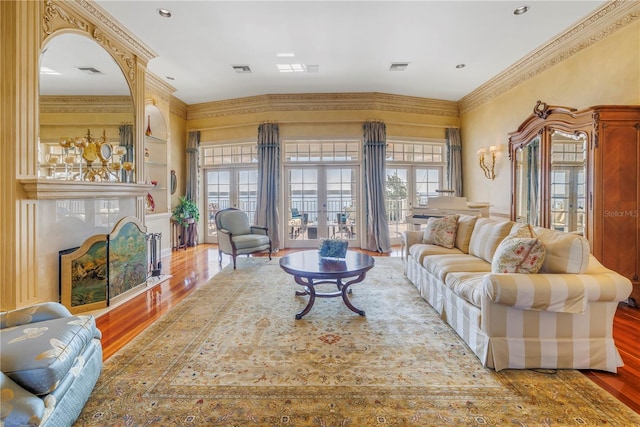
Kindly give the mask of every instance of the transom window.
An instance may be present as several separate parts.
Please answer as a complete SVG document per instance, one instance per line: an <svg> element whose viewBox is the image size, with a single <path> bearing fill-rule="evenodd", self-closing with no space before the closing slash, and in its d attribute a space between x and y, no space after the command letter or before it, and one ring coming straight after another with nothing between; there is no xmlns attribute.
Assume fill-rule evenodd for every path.
<svg viewBox="0 0 640 427"><path fill-rule="evenodd" d="M397 141L389 140L387 147L387 162L416 163L436 163L444 166L446 161L445 148L445 144L441 142L419 142Z"/></svg>
<svg viewBox="0 0 640 427"><path fill-rule="evenodd" d="M202 147L202 162L203 166L218 166L236 164L257 164L257 146L255 142L246 143L220 146Z"/></svg>
<svg viewBox="0 0 640 427"><path fill-rule="evenodd" d="M284 148L284 162L298 163L307 162L354 162L359 160L361 147L359 140L289 140L283 142Z"/></svg>

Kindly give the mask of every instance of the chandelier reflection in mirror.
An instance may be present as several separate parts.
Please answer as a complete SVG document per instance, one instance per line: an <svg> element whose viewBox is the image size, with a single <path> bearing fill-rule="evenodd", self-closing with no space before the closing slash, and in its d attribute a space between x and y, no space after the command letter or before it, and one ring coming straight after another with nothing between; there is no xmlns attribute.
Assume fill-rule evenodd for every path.
<svg viewBox="0 0 640 427"><path fill-rule="evenodd" d="M124 146L113 146L108 142L105 129L100 137L94 138L88 128L86 135L79 137L61 137L58 141L61 151L53 149L45 155L45 161L52 170L48 178L55 179L100 182L132 182L133 163L124 161L127 150ZM63 174L58 171L59 165L64 168Z"/></svg>
<svg viewBox="0 0 640 427"><path fill-rule="evenodd" d="M478 150L479 164L486 178L491 180L495 180L495 166L497 147L491 145L488 151L483 147Z"/></svg>

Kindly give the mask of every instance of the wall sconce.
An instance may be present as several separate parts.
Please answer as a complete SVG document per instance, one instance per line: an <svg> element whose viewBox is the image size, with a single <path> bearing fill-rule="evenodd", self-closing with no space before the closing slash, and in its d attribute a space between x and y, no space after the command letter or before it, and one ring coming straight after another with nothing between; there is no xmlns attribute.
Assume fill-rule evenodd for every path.
<svg viewBox="0 0 640 427"><path fill-rule="evenodd" d="M498 151L496 146L490 146L488 153L485 147L481 147L478 151L479 164L486 178L491 180L495 180L495 168L496 152Z"/></svg>

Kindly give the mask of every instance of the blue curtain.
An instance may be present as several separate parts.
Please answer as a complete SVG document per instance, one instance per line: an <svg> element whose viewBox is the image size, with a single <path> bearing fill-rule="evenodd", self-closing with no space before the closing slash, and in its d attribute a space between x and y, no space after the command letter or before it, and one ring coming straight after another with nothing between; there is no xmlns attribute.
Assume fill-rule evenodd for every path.
<svg viewBox="0 0 640 427"><path fill-rule="evenodd" d="M273 123L264 123L259 125L258 132L257 150L258 160L258 182L256 210L254 220L254 224L267 227L269 236L271 240L273 249L278 251L280 243L279 238L278 215L278 196L280 177L280 152L279 129L277 124Z"/></svg>
<svg viewBox="0 0 640 427"><path fill-rule="evenodd" d="M366 249L382 253L389 253L391 249L385 202L386 179L385 175L386 165L386 125L381 122L364 122L364 166L366 237Z"/></svg>
<svg viewBox="0 0 640 427"><path fill-rule="evenodd" d="M190 131L188 137L186 153L187 151L187 163L186 186L186 193L185 198L198 204L198 171L199 155L200 135L200 131Z"/></svg>
<svg viewBox="0 0 640 427"><path fill-rule="evenodd" d="M123 157L122 162L134 162L134 149L133 124L123 124L119 126L119 145L126 148L126 153ZM124 169L120 171L120 182L126 182L126 172Z"/></svg>
<svg viewBox="0 0 640 427"><path fill-rule="evenodd" d="M449 128L446 130L447 162L447 181L448 189L454 190L453 196L462 197L463 193L462 166L462 147L459 128Z"/></svg>

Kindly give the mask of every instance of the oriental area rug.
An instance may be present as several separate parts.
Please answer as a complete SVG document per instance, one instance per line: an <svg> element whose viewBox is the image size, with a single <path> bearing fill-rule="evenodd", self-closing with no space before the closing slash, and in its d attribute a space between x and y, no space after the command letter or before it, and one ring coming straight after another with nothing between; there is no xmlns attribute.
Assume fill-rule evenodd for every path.
<svg viewBox="0 0 640 427"><path fill-rule="evenodd" d="M465 344L419 295L417 289L405 278L401 259L378 256L364 281L352 286L351 303L367 312L365 318L349 310L340 298L318 298L308 314L298 321L294 315L306 306L307 297L294 294L303 287L295 284L292 277L281 270L278 259L239 257L237 270L226 267L104 363L103 372L76 425L81 426L148 426L195 426L437 426L450 425L587 426L598 425L619 426L640 425L640 416L575 370L506 370L498 372L484 368Z"/></svg>

